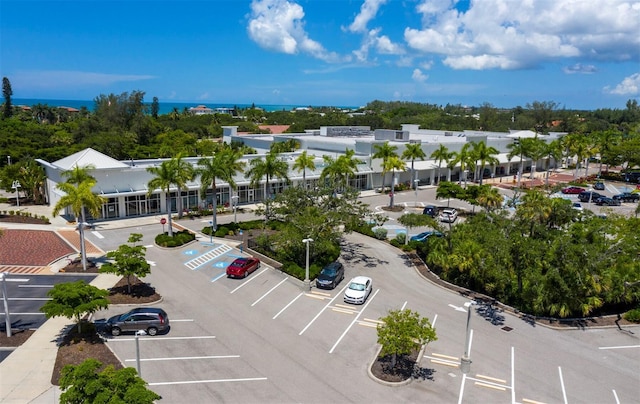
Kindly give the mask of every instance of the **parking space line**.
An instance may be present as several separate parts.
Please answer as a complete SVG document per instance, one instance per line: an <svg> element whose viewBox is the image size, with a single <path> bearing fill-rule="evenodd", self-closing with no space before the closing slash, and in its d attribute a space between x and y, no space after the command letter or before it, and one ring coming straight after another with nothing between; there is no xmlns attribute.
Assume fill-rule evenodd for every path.
<svg viewBox="0 0 640 404"><path fill-rule="evenodd" d="M208 356L186 357L174 357L156 358L152 358L140 359L141 362L152 361L162 361L185 360L189 360L212 359L221 359L236 358L240 358L240 355L225 355L223 356ZM124 362L134 362L138 359L134 358L132 359L125 359Z"/></svg>
<svg viewBox="0 0 640 404"><path fill-rule="evenodd" d="M169 321L174 322L193 322L196 320L192 319L172 319Z"/></svg>
<svg viewBox="0 0 640 404"><path fill-rule="evenodd" d="M334 307L333 306L332 311L340 313L348 314L352 315L353 314L357 312L353 310L351 310L343 309Z"/></svg>
<svg viewBox="0 0 640 404"><path fill-rule="evenodd" d="M562 390L564 403L566 404L568 403L567 399L566 390L564 384L562 372L561 368L559 365L558 369L561 386Z"/></svg>
<svg viewBox="0 0 640 404"><path fill-rule="evenodd" d="M268 269L269 268L265 268L265 269L253 276L247 280L246 280L241 284L230 292L230 294L232 294L246 285L261 275L265 273Z"/></svg>
<svg viewBox="0 0 640 404"><path fill-rule="evenodd" d="M20 301L42 301L51 300L51 298L43 297L41 298L7 298L7 300Z"/></svg>
<svg viewBox="0 0 640 404"><path fill-rule="evenodd" d="M312 298L320 300L326 300L327 298L328 297L317 295L306 293L305 294L306 296Z"/></svg>
<svg viewBox="0 0 640 404"><path fill-rule="evenodd" d="M20 285L17 287L22 288L52 288L55 286L53 285Z"/></svg>
<svg viewBox="0 0 640 404"><path fill-rule="evenodd" d="M198 336L176 337L161 337L156 336L150 337L139 338L140 340L149 341L156 341L177 340L181 340L204 339L215 339L215 336ZM135 338L119 338L115 339L107 339L107 342L134 341L135 341Z"/></svg>
<svg viewBox="0 0 640 404"><path fill-rule="evenodd" d="M351 323L345 330L330 350L329 353L332 353L347 333L356 322L358 318L366 308L376 296L380 290L381 289L377 289L373 295L367 301Z"/></svg>
<svg viewBox="0 0 640 404"><path fill-rule="evenodd" d="M226 271L222 273L215 277L211 280L212 283L215 282L220 279L226 276Z"/></svg>
<svg viewBox="0 0 640 404"><path fill-rule="evenodd" d="M269 380L265 377L259 377L257 378L250 378L228 379L221 379L199 380L188 381L166 382L148 383L149 386L176 385L189 384L212 383L236 382L253 381L260 381Z"/></svg>
<svg viewBox="0 0 640 404"><path fill-rule="evenodd" d="M282 281L277 284L272 288L264 294L258 299L253 303L252 302L251 307L255 306L255 305L267 296L274 290L278 287L283 283L287 281L288 277L287 275Z"/></svg>
<svg viewBox="0 0 640 404"><path fill-rule="evenodd" d="M28 282L31 280L28 278L17 278L5 277L5 281L8 282Z"/></svg>
<svg viewBox="0 0 640 404"><path fill-rule="evenodd" d="M489 388L497 390L503 391L507 390L504 387L496 385L476 381L474 384L476 385L476 386Z"/></svg>
<svg viewBox="0 0 640 404"><path fill-rule="evenodd" d="M292 300L275 315L271 318L274 319L275 319L282 313L290 306L299 298L303 295L304 295L304 292L302 292Z"/></svg>
<svg viewBox="0 0 640 404"><path fill-rule="evenodd" d="M523 403L532 404L545 404L545 403L537 401L524 398L522 400Z"/></svg>
<svg viewBox="0 0 640 404"><path fill-rule="evenodd" d="M483 379L484 379L499 383L506 384L507 381L505 380L496 378L489 376L478 374L476 374L476 377Z"/></svg>
<svg viewBox="0 0 640 404"><path fill-rule="evenodd" d="M316 315L300 332L299 335L302 335L315 321L332 303L336 298L342 294L347 287L349 285L345 285L341 291L340 293L336 294L336 296L331 299Z"/></svg>
<svg viewBox="0 0 640 404"><path fill-rule="evenodd" d="M435 353L432 353L432 357L433 356L441 358L448 359L455 361L457 361L460 359L457 357L455 357L447 355ZM429 357L427 356L425 355L425 357Z"/></svg>
<svg viewBox="0 0 640 404"><path fill-rule="evenodd" d="M614 388L612 391L616 402L616 404L620 404L620 402L616 392Z"/></svg>
<svg viewBox="0 0 640 404"><path fill-rule="evenodd" d="M40 312L28 312L24 313L16 312L10 312L10 315L44 315L44 313ZM1 312L0 315L4 316L6 314L3 312Z"/></svg>
<svg viewBox="0 0 640 404"><path fill-rule="evenodd" d="M617 349L621 349L636 348L640 348L640 345L630 345L626 346L617 346L599 347L598 349L602 350Z"/></svg>

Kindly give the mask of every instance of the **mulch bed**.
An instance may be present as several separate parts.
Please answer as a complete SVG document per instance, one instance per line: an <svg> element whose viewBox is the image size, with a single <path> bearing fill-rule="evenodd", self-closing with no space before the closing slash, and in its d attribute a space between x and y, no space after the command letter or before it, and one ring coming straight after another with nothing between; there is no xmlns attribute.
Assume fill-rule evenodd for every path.
<svg viewBox="0 0 640 404"><path fill-rule="evenodd" d="M0 222L20 223L29 224L50 224L50 223L41 219L32 216L14 215L8 215L0 214Z"/></svg>
<svg viewBox="0 0 640 404"><path fill-rule="evenodd" d="M12 337L7 337L5 328L3 327L0 331L0 347L17 347L23 344L36 330L27 329L19 330L12 329Z"/></svg>
<svg viewBox="0 0 640 404"><path fill-rule="evenodd" d="M78 365L90 358L96 359L101 362L104 366L113 365L115 369L121 369L123 366L118 359L108 347L102 338L96 331L92 323L85 323L82 325L83 333L78 333L77 327L73 327L62 339L59 344L57 355L51 379L51 383L58 386L62 368L66 365Z"/></svg>
<svg viewBox="0 0 640 404"><path fill-rule="evenodd" d="M407 355L398 355L397 358L395 367L391 368L392 360L392 355L382 356L378 356L371 366L371 371L374 376L379 379L388 382L396 383L405 381L411 378L415 374L416 368L416 364L418 360L419 348L417 348Z"/></svg>

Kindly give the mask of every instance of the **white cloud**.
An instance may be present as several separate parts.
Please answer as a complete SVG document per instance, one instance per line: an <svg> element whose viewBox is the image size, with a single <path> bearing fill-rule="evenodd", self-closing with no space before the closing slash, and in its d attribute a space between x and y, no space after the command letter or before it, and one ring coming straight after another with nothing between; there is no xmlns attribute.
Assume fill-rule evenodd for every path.
<svg viewBox="0 0 640 404"><path fill-rule="evenodd" d="M620 95L640 95L640 73L636 73L623 79L623 81L617 85L612 90L608 85L602 90L606 93Z"/></svg>
<svg viewBox="0 0 640 404"><path fill-rule="evenodd" d="M580 57L592 60L605 60L624 61L640 59L640 37L638 29L640 18L640 2L628 0L608 0L605 6L602 2L582 0L558 0L550 1L528 0L486 0L471 2L467 11L461 13L455 8L455 0L423 0L415 9L423 15L421 28L406 27L404 37L409 47L424 53L443 55L445 64L455 69L514 69L535 67L546 61L570 57Z"/></svg>
<svg viewBox="0 0 640 404"><path fill-rule="evenodd" d="M289 54L295 54L299 52L307 53L316 58L329 62L335 62L340 59L337 54L327 51L320 43L309 38L304 28L304 10L299 4L285 0L253 0L251 4L252 14L247 28L250 38L263 48L274 51Z"/></svg>
<svg viewBox="0 0 640 404"><path fill-rule="evenodd" d="M427 80L428 79L428 75L423 74L423 72L419 69L415 68L417 69L414 69L412 75L412 79L417 82L423 82Z"/></svg>
<svg viewBox="0 0 640 404"><path fill-rule="evenodd" d="M587 74L591 74L597 72L597 68L593 65L584 65L580 63L576 63L576 64L569 66L565 66L563 69L564 72L568 74L580 73Z"/></svg>
<svg viewBox="0 0 640 404"><path fill-rule="evenodd" d="M425 61L420 64L420 67L425 70L430 70L433 66L433 61Z"/></svg>
<svg viewBox="0 0 640 404"><path fill-rule="evenodd" d="M109 86L121 82L133 82L153 79L157 76L147 75L114 74L91 72L56 70L29 70L27 71L19 71L12 75L11 80L15 83L15 87L20 87L36 89L51 89L62 88L73 89L91 86Z"/></svg>
<svg viewBox="0 0 640 404"><path fill-rule="evenodd" d="M379 7L387 2L387 0L365 0L361 7L360 12L354 19L354 21L349 25L348 30L355 33L359 32L363 33L367 31L367 25L369 21L375 17L378 11Z"/></svg>

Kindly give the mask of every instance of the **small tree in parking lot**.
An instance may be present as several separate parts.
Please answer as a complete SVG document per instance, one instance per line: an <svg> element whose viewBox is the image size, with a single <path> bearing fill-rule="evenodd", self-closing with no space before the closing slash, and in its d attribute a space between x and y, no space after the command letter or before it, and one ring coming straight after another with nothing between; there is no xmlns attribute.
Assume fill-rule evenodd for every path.
<svg viewBox="0 0 640 404"><path fill-rule="evenodd" d="M383 323L377 326L378 339L377 342L383 346L380 355L384 356L388 355L392 355L391 369L395 368L397 361L397 356L409 354L420 346L428 343L437 340L436 333L429 320L420 316L417 312L407 309L403 310L391 310L387 316L380 319Z"/></svg>
<svg viewBox="0 0 640 404"><path fill-rule="evenodd" d="M130 277L134 275L139 278L143 278L150 273L150 266L145 257L146 247L135 244L142 240L142 234L132 233L127 241L133 245L120 245L117 250L107 252L106 257L114 261L105 264L100 268L100 272L111 273L127 277L128 294L131 294L131 282Z"/></svg>
<svg viewBox="0 0 640 404"><path fill-rule="evenodd" d="M82 280L74 282L56 284L47 294L51 299L44 304L40 309L45 315L48 318L63 316L70 319L74 318L78 327L78 332L81 333L81 316L88 313L91 314L101 309L107 308L109 303L106 298L109 292L86 283Z"/></svg>

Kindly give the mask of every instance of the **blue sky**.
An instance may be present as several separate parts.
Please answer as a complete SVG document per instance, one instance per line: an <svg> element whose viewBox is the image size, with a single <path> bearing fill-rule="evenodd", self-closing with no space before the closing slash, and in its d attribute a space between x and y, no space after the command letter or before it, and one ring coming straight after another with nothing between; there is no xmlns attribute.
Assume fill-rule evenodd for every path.
<svg viewBox="0 0 640 404"><path fill-rule="evenodd" d="M90 100L101 94L144 91L148 102L155 96L165 102L359 106L373 100L473 105L489 103L497 107L523 106L534 101L551 101L570 109L623 108L629 99L640 100L640 2L627 0L289 0L112 1L86 0L62 1L0 0L0 75L11 80L14 98Z"/></svg>

